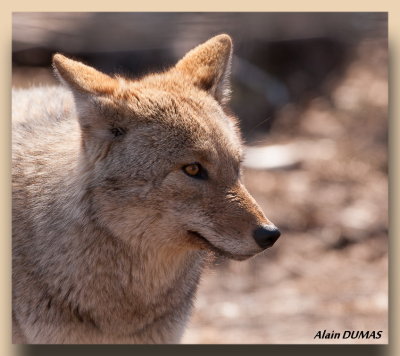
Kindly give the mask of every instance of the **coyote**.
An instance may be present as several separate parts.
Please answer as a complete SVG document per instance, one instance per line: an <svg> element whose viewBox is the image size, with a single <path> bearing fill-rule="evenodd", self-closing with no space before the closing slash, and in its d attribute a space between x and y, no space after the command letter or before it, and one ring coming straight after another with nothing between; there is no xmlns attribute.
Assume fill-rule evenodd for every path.
<svg viewBox="0 0 400 356"><path fill-rule="evenodd" d="M241 141L235 118L227 110L232 42L228 35L222 34L211 39L190 51L171 69L135 80L117 76L112 77L58 53L53 56L53 67L63 86L14 90L12 100L13 128L13 213L13 313L13 343L178 343L190 313L202 269L216 253L237 260L244 260L273 245L280 235L279 231L266 217L240 181Z"/></svg>

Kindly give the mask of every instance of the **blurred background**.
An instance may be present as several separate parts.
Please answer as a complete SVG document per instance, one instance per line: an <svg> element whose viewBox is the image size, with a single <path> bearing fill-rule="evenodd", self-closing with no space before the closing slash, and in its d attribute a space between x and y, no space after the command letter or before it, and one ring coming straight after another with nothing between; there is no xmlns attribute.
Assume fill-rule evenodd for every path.
<svg viewBox="0 0 400 356"><path fill-rule="evenodd" d="M238 262L219 259L203 276L191 321L183 339L185 343L386 343L388 339L388 169L387 145L388 135L388 66L387 13L13 13L12 81L15 88L57 84L51 70L51 57L54 52L61 52L83 61L107 73L121 73L133 77L170 67L191 48L220 33L230 33L234 42L231 108L239 117L247 148L244 169L245 184L271 220L282 230L282 236L271 250L248 261ZM347 330L384 330L380 340L318 340L313 337L320 330L340 332Z"/></svg>

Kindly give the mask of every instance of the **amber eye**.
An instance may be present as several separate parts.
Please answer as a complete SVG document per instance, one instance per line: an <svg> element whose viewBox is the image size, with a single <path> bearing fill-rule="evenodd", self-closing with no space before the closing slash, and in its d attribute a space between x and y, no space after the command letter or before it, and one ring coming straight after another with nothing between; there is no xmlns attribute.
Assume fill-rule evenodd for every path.
<svg viewBox="0 0 400 356"><path fill-rule="evenodd" d="M195 176L200 172L200 168L198 164L191 164L184 167L184 169L185 173L191 176Z"/></svg>
<svg viewBox="0 0 400 356"><path fill-rule="evenodd" d="M207 176L207 171L198 163L193 163L191 164L186 165L181 169L189 176L195 178L202 179L206 179L208 175Z"/></svg>

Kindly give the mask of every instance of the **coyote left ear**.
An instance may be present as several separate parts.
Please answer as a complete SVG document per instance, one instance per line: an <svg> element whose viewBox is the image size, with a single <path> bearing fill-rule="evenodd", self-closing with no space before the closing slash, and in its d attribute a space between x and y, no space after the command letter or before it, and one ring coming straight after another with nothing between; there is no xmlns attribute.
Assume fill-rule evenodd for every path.
<svg viewBox="0 0 400 356"><path fill-rule="evenodd" d="M223 34L214 37L188 52L177 64L175 68L191 77L194 84L201 89L208 91L219 103L224 104L229 98L230 91L229 84L229 77L231 64L232 50L232 41L229 35Z"/></svg>

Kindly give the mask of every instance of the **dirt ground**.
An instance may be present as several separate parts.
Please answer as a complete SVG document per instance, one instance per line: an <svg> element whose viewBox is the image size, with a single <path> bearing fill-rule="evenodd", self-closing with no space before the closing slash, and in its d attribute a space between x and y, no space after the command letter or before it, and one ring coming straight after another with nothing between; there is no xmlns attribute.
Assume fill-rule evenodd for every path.
<svg viewBox="0 0 400 356"><path fill-rule="evenodd" d="M272 249L247 261L241 262L220 260L204 274L198 293L192 318L183 338L183 343L273 343L388 343L388 250L387 109L388 95L386 47L367 40L360 45L356 56L341 79L329 88L330 96L315 98L306 105L287 105L280 111L268 136L262 135L251 144L289 146L294 164L273 170L245 168L244 173L245 184L271 220L282 230L282 236ZM54 79L47 69L13 69L13 85L21 87L39 83L55 83ZM314 340L315 333L324 330L330 332L383 330L381 339L355 340Z"/></svg>

